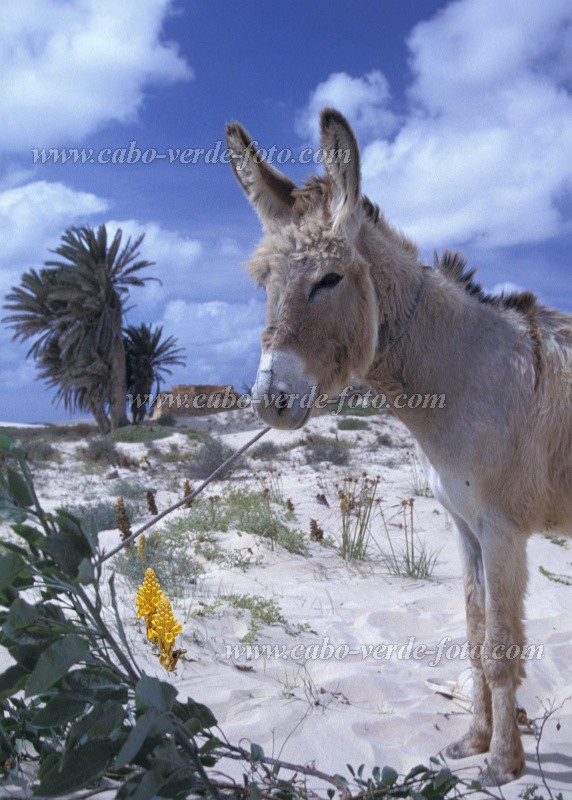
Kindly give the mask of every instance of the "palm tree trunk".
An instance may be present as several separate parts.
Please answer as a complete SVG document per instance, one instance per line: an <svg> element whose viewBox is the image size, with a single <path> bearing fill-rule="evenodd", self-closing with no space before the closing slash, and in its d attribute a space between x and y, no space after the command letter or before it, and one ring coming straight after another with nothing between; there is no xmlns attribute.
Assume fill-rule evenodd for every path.
<svg viewBox="0 0 572 800"><path fill-rule="evenodd" d="M122 306L118 297L118 301L115 316L115 333L113 339L110 357L111 371L109 393L110 414L111 432L128 424L126 409L127 377L126 370L126 356L122 333Z"/></svg>
<svg viewBox="0 0 572 800"><path fill-rule="evenodd" d="M103 408L99 406L94 402L90 402L90 411L97 423L100 432L104 434L108 433L110 430L110 421Z"/></svg>

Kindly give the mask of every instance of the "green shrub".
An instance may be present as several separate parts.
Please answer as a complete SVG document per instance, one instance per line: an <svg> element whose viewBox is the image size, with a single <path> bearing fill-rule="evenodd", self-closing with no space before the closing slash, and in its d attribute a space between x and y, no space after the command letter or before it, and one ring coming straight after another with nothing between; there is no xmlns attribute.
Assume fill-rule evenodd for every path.
<svg viewBox="0 0 572 800"><path fill-rule="evenodd" d="M104 530L112 530L117 528L117 510L115 502L111 501L100 501L93 504L81 504L66 506L65 510L79 519L88 531L98 533ZM128 501L125 504L125 511L130 522L142 515L143 507L142 503L136 503Z"/></svg>
<svg viewBox="0 0 572 800"><path fill-rule="evenodd" d="M74 441L91 437L97 434L97 428L93 424L82 422L74 425L50 425L47 431L48 435L57 440L67 440Z"/></svg>
<svg viewBox="0 0 572 800"><path fill-rule="evenodd" d="M172 435L172 432L158 428L152 428L146 425L129 425L118 429L108 434L108 439L113 442L130 443L141 443L149 441L164 439Z"/></svg>
<svg viewBox="0 0 572 800"><path fill-rule="evenodd" d="M47 462L60 462L60 455L58 450L53 445L46 441L42 440L31 440L24 446L28 459L32 462L38 463Z"/></svg>
<svg viewBox="0 0 572 800"><path fill-rule="evenodd" d="M163 590L170 596L179 597L183 596L189 585L196 583L197 577L202 571L201 565L187 552L188 546L187 537L168 527L148 535L143 541L144 545L128 547L117 556L115 561L116 569L127 578L134 588L142 583L147 568L151 567L155 572Z"/></svg>
<svg viewBox="0 0 572 800"><path fill-rule="evenodd" d="M270 540L272 547L278 545L292 553L307 554L307 540L305 534L300 530L289 528L285 521L286 514L280 509L275 509L269 493L256 491L246 488L231 486L224 491L222 495L196 499L183 517L169 524L168 529L174 535L186 535L189 539L191 534L218 531L224 532L232 528L247 533L251 533Z"/></svg>
<svg viewBox="0 0 572 800"><path fill-rule="evenodd" d="M338 421L338 429L343 431L364 430L368 429L369 427L368 423L362 419L349 417Z"/></svg>
<svg viewBox="0 0 572 800"><path fill-rule="evenodd" d="M306 444L306 462L311 465L316 465L322 462L328 462L333 464L342 466L348 464L349 458L347 445L337 438L327 437L319 435L313 435L308 437Z"/></svg>
<svg viewBox="0 0 572 800"><path fill-rule="evenodd" d="M210 476L215 470L235 452L234 449L222 442L220 439L208 435L202 439L202 445L200 450L191 463L188 470L189 477L193 479L203 480ZM243 459L240 458L224 470L218 477L219 480L227 479L233 471L243 466Z"/></svg>
<svg viewBox="0 0 572 800"><path fill-rule="evenodd" d="M275 442L268 440L270 441L264 441L251 451L252 458L263 460L269 460L274 458L280 451L279 446Z"/></svg>
<svg viewBox="0 0 572 800"><path fill-rule="evenodd" d="M155 420L155 423L161 426L166 427L172 427L176 426L176 421L175 417L171 415L166 414L159 417Z"/></svg>
<svg viewBox="0 0 572 800"><path fill-rule="evenodd" d="M135 481L131 481L127 479L120 478L110 481L108 491L112 497L121 497L127 500L143 500L145 497L149 487L141 483L139 479Z"/></svg>
<svg viewBox="0 0 572 800"><path fill-rule="evenodd" d="M89 441L87 445L79 451L80 455L86 462L98 464L102 464L106 466L115 466L119 463L120 455L113 443L105 438L97 438Z"/></svg>

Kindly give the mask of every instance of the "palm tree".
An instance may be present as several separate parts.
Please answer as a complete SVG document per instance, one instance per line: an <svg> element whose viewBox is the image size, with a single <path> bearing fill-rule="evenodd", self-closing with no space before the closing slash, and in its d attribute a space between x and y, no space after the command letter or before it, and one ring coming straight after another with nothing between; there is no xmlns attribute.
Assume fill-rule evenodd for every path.
<svg viewBox="0 0 572 800"><path fill-rule="evenodd" d="M147 406L147 400L151 394L154 383L156 387L156 395L159 391L161 381L167 375L171 374L169 367L177 365L185 366L185 362L181 357L184 352L182 348L177 347L177 340L171 335L162 341L163 329L162 325L154 328L143 323L138 326L128 326L124 332L124 340L127 362L127 391L131 401L132 414L134 424L142 421L145 415Z"/></svg>
<svg viewBox="0 0 572 800"><path fill-rule="evenodd" d="M69 228L63 233L60 246L53 251L58 258L47 262L41 271L29 270L22 278L21 286L15 287L7 297L6 308L12 312L5 320L15 329L14 339L35 339L28 353L39 363L41 376L53 387L57 387L56 398L71 410L75 408L93 413L101 429L114 429L126 423L126 361L122 333L124 303L130 287L143 285L149 278L141 278L139 272L153 263L139 259L139 250L144 234L121 247L122 231L118 230L109 246L106 227L102 225L95 231L89 227Z"/></svg>

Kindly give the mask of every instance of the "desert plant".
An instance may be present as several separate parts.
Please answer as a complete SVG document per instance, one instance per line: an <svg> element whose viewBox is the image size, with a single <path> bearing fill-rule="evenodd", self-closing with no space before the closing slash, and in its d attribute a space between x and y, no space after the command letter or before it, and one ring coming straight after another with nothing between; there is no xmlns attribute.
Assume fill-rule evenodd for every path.
<svg viewBox="0 0 572 800"><path fill-rule="evenodd" d="M127 500L139 501L145 498L148 489L138 480L137 481L120 478L111 482L108 491L109 495L113 497L121 497Z"/></svg>
<svg viewBox="0 0 572 800"><path fill-rule="evenodd" d="M199 452L190 465L188 470L190 478L203 480L207 477L234 453L234 449L225 444L219 439L212 436L207 436L203 438L201 447ZM229 477L231 473L230 469L223 471L218 477L223 480ZM238 463L236 461L233 466L233 470L241 467L242 461Z"/></svg>
<svg viewBox="0 0 572 800"><path fill-rule="evenodd" d="M338 422L338 429L342 431L367 430L369 427L368 423L364 419L349 417L344 419L340 419Z"/></svg>
<svg viewBox="0 0 572 800"><path fill-rule="evenodd" d="M91 504L83 503L65 506L66 512L79 519L86 529L94 533L98 533L104 530L113 530L117 528L117 507L116 503L105 501L100 501ZM128 501L124 505L126 513L131 520L140 515L141 509L139 504Z"/></svg>
<svg viewBox="0 0 572 800"><path fill-rule="evenodd" d="M421 497L433 497L433 494L428 484L424 474L420 468L417 456L413 455L410 458L410 462L412 473L412 481L411 490L414 496Z"/></svg>
<svg viewBox="0 0 572 800"><path fill-rule="evenodd" d="M544 575L547 579L553 582L568 586L572 586L572 577L561 575L563 574L557 574L547 569L542 566L539 566L540 573Z"/></svg>
<svg viewBox="0 0 572 800"><path fill-rule="evenodd" d="M340 507L342 528L341 537L340 553L344 559L360 560L366 557L369 543L371 522L373 514L377 506L376 499L380 478L370 479L365 473L359 478L347 478L337 487L338 497Z"/></svg>
<svg viewBox="0 0 572 800"><path fill-rule="evenodd" d="M26 444L25 448L28 459L32 462L40 463L51 462L58 462L60 459L59 451L50 443L43 440L37 439L35 440L31 440Z"/></svg>
<svg viewBox="0 0 572 800"><path fill-rule="evenodd" d="M313 466L318 465L323 462L328 462L333 464L342 466L347 464L349 460L348 449L345 443L339 441L337 437L333 438L314 434L308 437L306 444L306 462Z"/></svg>
<svg viewBox="0 0 572 800"><path fill-rule="evenodd" d="M108 466L115 466L119 464L120 458L120 454L112 442L105 438L97 438L89 441L85 447L79 450L79 455L86 461L90 463L101 464Z"/></svg>
<svg viewBox="0 0 572 800"><path fill-rule="evenodd" d="M118 555L115 562L117 570L126 577L132 586L137 586L143 581L147 568L153 568L162 586L173 597L182 597L189 587L196 583L197 577L202 573L202 566L189 554L189 530L173 523L148 535L145 540L145 547L138 550L134 547L129 547Z"/></svg>
<svg viewBox="0 0 572 800"><path fill-rule="evenodd" d="M401 526L404 536L404 542L396 544L390 533L387 520L383 511L380 506L380 513L389 547L389 551L382 550L382 557L389 574L402 577L427 579L431 576L437 563L439 551L429 550L425 543L419 540L414 529L414 498L401 501L398 510L398 514L401 518Z"/></svg>
<svg viewBox="0 0 572 800"><path fill-rule="evenodd" d="M279 446L275 442L268 440L260 443L257 447L252 450L251 454L252 458L260 460L270 460L276 457L280 450Z"/></svg>
<svg viewBox="0 0 572 800"><path fill-rule="evenodd" d="M113 442L132 443L144 443L150 441L161 440L173 435L173 432L159 428L152 428L146 425L126 425L108 434L108 439Z"/></svg>
<svg viewBox="0 0 572 800"><path fill-rule="evenodd" d="M163 414L154 420L156 424L165 427L175 427L177 423L176 424L176 419L174 416L167 414Z"/></svg>

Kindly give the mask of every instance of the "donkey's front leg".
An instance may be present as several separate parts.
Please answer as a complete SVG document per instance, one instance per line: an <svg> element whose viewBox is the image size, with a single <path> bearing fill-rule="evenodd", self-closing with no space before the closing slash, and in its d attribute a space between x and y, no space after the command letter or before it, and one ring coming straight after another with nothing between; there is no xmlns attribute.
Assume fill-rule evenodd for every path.
<svg viewBox="0 0 572 800"><path fill-rule="evenodd" d="M468 638L474 689L472 722L468 733L458 741L449 746L446 751L448 756L455 759L485 752L489 749L492 733L492 713L491 692L486 680L481 657L485 641L485 585L484 568L480 543L462 519L455 517L463 566L463 574Z"/></svg>
<svg viewBox="0 0 572 800"><path fill-rule="evenodd" d="M509 782L519 776L525 765L524 753L516 716L516 689L524 673L521 656L524 645L523 614L527 576L526 553L526 536L517 532L489 528L483 532L481 541L486 585L486 631L483 664L486 678L492 693L493 717L493 735L490 748L491 754L489 765L482 773L481 780L486 785L494 785Z"/></svg>

